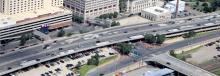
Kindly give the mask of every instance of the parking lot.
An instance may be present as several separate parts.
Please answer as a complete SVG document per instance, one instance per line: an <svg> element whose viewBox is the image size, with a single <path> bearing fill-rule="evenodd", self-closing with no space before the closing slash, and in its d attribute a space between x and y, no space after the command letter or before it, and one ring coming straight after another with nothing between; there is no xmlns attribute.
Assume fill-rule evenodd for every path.
<svg viewBox="0 0 220 76"><path fill-rule="evenodd" d="M77 76L80 75L76 72L75 72L74 68L79 62L83 65L87 63L87 60L91 58L91 56L95 55L95 53L97 53L102 57L100 58L104 58L112 56L112 55L117 53L116 52L114 49L110 48L99 48L101 49L97 49L93 51L84 52L82 53L74 54L58 59L50 61L40 64L37 66L35 66L28 68L29 69L25 71L23 70L16 73L14 74L17 76L31 76L29 75L34 76Z"/></svg>

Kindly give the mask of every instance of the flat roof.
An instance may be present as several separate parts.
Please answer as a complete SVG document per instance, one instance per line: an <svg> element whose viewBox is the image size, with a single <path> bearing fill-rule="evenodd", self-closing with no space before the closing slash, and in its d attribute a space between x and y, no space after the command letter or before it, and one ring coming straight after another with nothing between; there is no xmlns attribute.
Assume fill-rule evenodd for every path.
<svg viewBox="0 0 220 76"><path fill-rule="evenodd" d="M22 13L11 15L0 15L0 19L2 17L6 17L10 18L15 21L17 22L15 23L19 23L17 24L24 22L31 22L29 21L40 19L40 18L49 16L58 15L62 13L71 13L71 11L64 8L58 7L50 7L42 9L41 9L34 11L30 11Z"/></svg>
<svg viewBox="0 0 220 76"><path fill-rule="evenodd" d="M161 76L169 74L174 72L175 71L167 68L165 68L163 69L151 71L145 73L144 76Z"/></svg>
<svg viewBox="0 0 220 76"><path fill-rule="evenodd" d="M16 25L16 22L10 18L8 17L4 17L0 14L1 15L0 20L0 30L2 28L6 28L7 27Z"/></svg>
<svg viewBox="0 0 220 76"><path fill-rule="evenodd" d="M157 15L159 15L165 13L170 13L170 11L166 9L156 6L154 7L150 7L143 10L142 11L150 13Z"/></svg>

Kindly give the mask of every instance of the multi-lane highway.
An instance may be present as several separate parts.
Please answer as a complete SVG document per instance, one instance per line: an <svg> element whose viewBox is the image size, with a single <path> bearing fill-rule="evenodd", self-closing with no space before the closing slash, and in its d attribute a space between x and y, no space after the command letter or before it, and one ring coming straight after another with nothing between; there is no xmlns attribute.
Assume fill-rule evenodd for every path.
<svg viewBox="0 0 220 76"><path fill-rule="evenodd" d="M137 48L137 52L141 54L142 57L138 59L147 59L152 57L152 55L156 55L160 54L165 53L168 51L175 49L181 48L186 46L199 43L205 41L215 38L220 37L220 31L214 31L216 32L211 32L210 34L202 36L195 38L188 39L183 41L177 42L167 46L159 48L153 49L139 48L135 47ZM88 73L88 76L98 76L99 74L100 73L107 74L111 73L115 71L119 68L122 68L129 65L133 63L133 61L130 57L130 59L127 58L127 59L120 60L113 63L114 64L107 65L101 68L98 69L100 70L90 71L92 72Z"/></svg>
<svg viewBox="0 0 220 76"><path fill-rule="evenodd" d="M215 15L213 16L207 16L195 18L186 19L182 20L177 20L174 22L169 22L171 21L166 22L156 23L137 25L138 26L123 27L112 29L108 29L90 33L91 34L80 35L67 39L58 41L51 43L47 44L49 48L43 49L44 45L29 47L23 49L19 49L12 53L0 56L0 75L2 75L22 68L27 67L31 65L46 61L73 53L74 53L87 50L92 49L99 47L117 43L126 41L135 40L128 37L139 35L143 35L146 33L171 34L169 33L181 32L199 28L210 27L214 26L219 28L219 24L220 19L219 15ZM97 45L97 43L101 43L104 42L109 42L101 45ZM27 65L20 65L22 64L26 63L25 64ZM166 24L162 26L160 24ZM186 27L182 28L184 27L182 26L188 26ZM210 23L209 25L206 23Z"/></svg>

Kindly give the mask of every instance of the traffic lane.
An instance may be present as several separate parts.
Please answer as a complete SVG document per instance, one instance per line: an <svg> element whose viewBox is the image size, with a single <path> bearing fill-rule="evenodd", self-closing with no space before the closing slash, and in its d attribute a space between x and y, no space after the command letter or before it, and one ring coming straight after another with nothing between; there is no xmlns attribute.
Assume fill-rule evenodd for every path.
<svg viewBox="0 0 220 76"><path fill-rule="evenodd" d="M58 47L63 44L62 44L59 45L58 43L57 45L54 45L54 47ZM148 27L154 28L152 26L147 26ZM79 40L79 42L83 40ZM128 30L130 32L131 30ZM42 50L42 49L39 49L39 50ZM78 42L77 40L76 42ZM20 56L19 54L18 56ZM148 28L149 29L149 28ZM133 30L133 29L132 30ZM29 54L29 53L28 53ZM24 55L24 54L23 55Z"/></svg>
<svg viewBox="0 0 220 76"><path fill-rule="evenodd" d="M158 49L150 49L150 50L148 49L144 50L146 49L142 49L139 51L143 51L145 52L141 54L144 54L143 57L147 57L151 55L151 54L155 54L156 52L163 53L166 51L168 51L172 49L174 48L172 47L178 48L179 46L184 47L182 46L187 46L185 45L189 43L188 42L196 43L200 42L204 40L207 40L214 37L219 37L218 33L220 32L216 32L216 33L206 36L203 36L198 39L191 39L184 41L178 42L165 47L162 47ZM116 63L113 63L109 65L107 65L101 68L103 69L99 70L95 70L95 71L88 74L90 76L97 76L100 75L96 73L99 73L97 72L106 74L111 73L115 71L111 69L114 69L115 66L122 67L126 66L127 65L133 61L131 60L130 60L126 62L126 61L127 60L123 61L127 63L120 63L116 65L114 64ZM159 51L164 51L162 52ZM149 51L146 51L147 50Z"/></svg>
<svg viewBox="0 0 220 76"><path fill-rule="evenodd" d="M14 54L13 53L13 57L9 56L8 58L14 59L16 58L12 58L14 57L18 58L16 57L22 57L27 55L31 55L30 54L34 52L32 51L28 51L30 52L23 52L19 54ZM0 58L2 59L4 59L11 60L3 57L2 57ZM54 47L57 47L60 45L58 43L57 46ZM121 37L122 39L124 38L122 37ZM111 39L112 38L108 39L111 40ZM7 57L6 55L5 57ZM144 31L145 31L145 30L144 29ZM120 35L119 34L119 36L120 36ZM111 37L111 36L110 35L110 37ZM120 37L119 38L120 40ZM43 50L43 49L42 48L42 50Z"/></svg>
<svg viewBox="0 0 220 76"><path fill-rule="evenodd" d="M8 61L9 60L13 60L17 58L24 57L26 56L35 54L41 51L42 51L44 50L40 47L37 48L39 49L34 49L30 48L29 50L25 51L21 50L23 51L20 51L13 53L8 54L4 56L1 56L0 58L0 62L1 60L0 64L2 64Z"/></svg>
<svg viewBox="0 0 220 76"><path fill-rule="evenodd" d="M22 54L22 55L26 55L27 54ZM57 46L59 46L58 44ZM33 53L32 51L31 53ZM30 53L26 53L28 54Z"/></svg>
<svg viewBox="0 0 220 76"><path fill-rule="evenodd" d="M198 43L209 39L215 38L220 36L220 32L216 31L218 32L214 32L213 34L208 34L208 35L196 38L189 39L179 42L177 42L171 45L168 45L168 46L157 49L154 50L164 51L167 51L175 49L180 48L184 46L186 46L192 44Z"/></svg>

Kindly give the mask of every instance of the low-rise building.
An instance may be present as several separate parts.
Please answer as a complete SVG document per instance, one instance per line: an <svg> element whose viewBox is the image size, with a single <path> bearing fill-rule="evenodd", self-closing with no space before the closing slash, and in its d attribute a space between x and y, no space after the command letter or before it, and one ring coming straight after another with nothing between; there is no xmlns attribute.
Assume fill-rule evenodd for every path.
<svg viewBox="0 0 220 76"><path fill-rule="evenodd" d="M170 11L172 12L170 13L175 13L176 11L177 0L173 0L175 1L171 1L167 3L167 4L163 7L169 10ZM180 0L179 0L178 11L179 12L186 10L185 9L185 2Z"/></svg>
<svg viewBox="0 0 220 76"><path fill-rule="evenodd" d="M155 6L157 7L152 7L142 10L141 15L143 17L153 21L160 21L167 20L171 19L171 14L169 10L159 7Z"/></svg>
<svg viewBox="0 0 220 76"><path fill-rule="evenodd" d="M62 8L55 7L51 7L51 9L44 9L27 12L18 14L10 15L0 15L0 19L2 17L7 17L5 18L9 19L15 23L17 24L13 25L4 25L4 27L0 27L0 38L2 38L15 35L22 33L32 31L41 28L41 26L46 25L48 25L50 29L55 29L61 27L67 26L71 24L72 20L72 11ZM5 21L4 23L6 23Z"/></svg>
<svg viewBox="0 0 220 76"><path fill-rule="evenodd" d="M159 0L128 0L127 3L127 12L131 14L140 13L141 11L142 10L146 8L147 8L155 6L159 6Z"/></svg>

